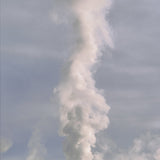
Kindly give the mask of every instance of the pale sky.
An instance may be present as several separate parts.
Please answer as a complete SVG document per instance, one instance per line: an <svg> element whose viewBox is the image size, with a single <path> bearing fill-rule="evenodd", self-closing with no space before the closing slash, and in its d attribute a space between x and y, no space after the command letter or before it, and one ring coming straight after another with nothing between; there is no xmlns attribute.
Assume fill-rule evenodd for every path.
<svg viewBox="0 0 160 160"><path fill-rule="evenodd" d="M40 129L40 136L47 151L46 160L64 160L62 145L63 138L58 136L58 107L55 103L53 95L53 89L57 86L61 76L62 69L73 43L73 38L72 25L69 23L55 23L53 15L57 4L56 0L27 0L1 0L1 15L2 19L1 24L1 137L8 139L10 147L5 153L2 153L2 160L25 160L28 154L28 148L27 146L35 128ZM102 133L103 139L111 139L119 148L126 149L132 145L134 139L149 132L156 135L160 133L160 44L159 46L160 38L160 0L114 0L109 14L106 18L108 19L113 35L114 49L109 49L106 47L103 51L102 59L98 66L95 76L97 88L104 90L106 100L111 109L109 113L110 124L108 129Z"/></svg>

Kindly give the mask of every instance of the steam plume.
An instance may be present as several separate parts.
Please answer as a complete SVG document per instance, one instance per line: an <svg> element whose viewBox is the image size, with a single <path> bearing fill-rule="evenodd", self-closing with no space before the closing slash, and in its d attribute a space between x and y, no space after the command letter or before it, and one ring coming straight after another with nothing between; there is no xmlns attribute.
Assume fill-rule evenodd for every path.
<svg viewBox="0 0 160 160"><path fill-rule="evenodd" d="M99 90L95 86L95 82L92 76L92 67L97 61L100 55L101 55L100 50L101 47L104 43L112 47L112 43L109 34L108 26L106 20L105 21L106 10L108 11L110 4L110 0L68 0L68 3L71 3L70 8L76 20L75 23L75 31L77 34L77 39L73 53L69 59L63 78L59 86L55 90L58 96L60 105L60 118L61 126L60 131L61 135L66 137L64 148L65 155L67 160L98 160L102 159L102 155L98 153L93 153L92 149L95 145L96 141L96 133L108 127L109 121L107 114L109 110L109 107L106 103L104 98Z"/></svg>

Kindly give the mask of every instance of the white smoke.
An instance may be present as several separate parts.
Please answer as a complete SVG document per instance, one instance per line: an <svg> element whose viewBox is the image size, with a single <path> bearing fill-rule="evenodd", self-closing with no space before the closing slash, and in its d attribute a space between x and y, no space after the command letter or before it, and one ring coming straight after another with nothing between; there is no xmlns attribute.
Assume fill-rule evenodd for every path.
<svg viewBox="0 0 160 160"><path fill-rule="evenodd" d="M62 80L59 86L55 90L56 94L58 95L60 107L60 118L61 126L60 131L61 135L66 137L64 148L65 155L67 160L101 160L103 156L99 153L93 153L92 149L95 147L96 139L96 133L108 127L109 121L107 114L110 108L106 103L106 102L100 91L95 87L95 82L93 78L92 71L92 66L96 63L98 59L101 54L101 47L104 43L112 47L112 43L107 23L105 19L106 13L110 6L110 0L67 0L69 1L63 1L70 4L68 6L74 17L75 18L74 27L77 39L74 45L74 50L72 54L66 67L64 75ZM57 15L56 20L57 22Z"/></svg>

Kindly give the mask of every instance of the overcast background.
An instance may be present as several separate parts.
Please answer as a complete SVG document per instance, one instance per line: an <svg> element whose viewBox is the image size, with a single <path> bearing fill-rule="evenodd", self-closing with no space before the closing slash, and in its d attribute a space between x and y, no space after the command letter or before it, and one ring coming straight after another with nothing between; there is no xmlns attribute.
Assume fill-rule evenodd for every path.
<svg viewBox="0 0 160 160"><path fill-rule="evenodd" d="M47 160L64 160L62 149L62 144L63 138L58 136L58 109L54 102L53 91L60 79L62 67L73 43L72 38L73 36L71 24L58 24L54 21L53 13L56 6L56 0L2 0L1 3L1 137L9 139L12 145L8 151L1 156L2 160L21 160L26 158L28 154L27 144L35 127L41 128L41 136L47 149ZM109 15L107 16L113 33L113 39L115 46L113 50L105 48L102 60L95 75L97 88L104 89L107 102L111 107L109 114L110 121L110 126L104 133L105 137L110 137L121 148L128 148L132 143L133 139L147 132L156 133L160 133L160 43L160 0L115 0Z"/></svg>

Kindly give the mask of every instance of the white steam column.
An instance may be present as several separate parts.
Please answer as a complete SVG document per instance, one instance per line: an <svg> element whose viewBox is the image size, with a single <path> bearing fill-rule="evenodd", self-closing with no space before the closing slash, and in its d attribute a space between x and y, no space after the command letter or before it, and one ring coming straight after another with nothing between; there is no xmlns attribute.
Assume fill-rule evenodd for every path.
<svg viewBox="0 0 160 160"><path fill-rule="evenodd" d="M92 152L92 148L94 147L96 142L96 138L95 134L100 131L108 127L109 121L107 114L109 110L109 107L100 92L95 86L95 82L92 76L92 67L97 61L101 54L100 52L102 45L106 44L112 47L112 42L109 35L109 31L107 23L105 17L108 10L110 6L110 0L70 0L71 6L70 6L75 18L76 18L75 27L76 33L78 38L74 45L76 46L74 51L70 58L65 71L64 75L60 84L55 90L59 100L60 110L60 118L61 126L60 131L61 135L65 136L66 140L64 145L64 149L66 160L98 160L103 159L101 155L96 153L96 154Z"/></svg>

